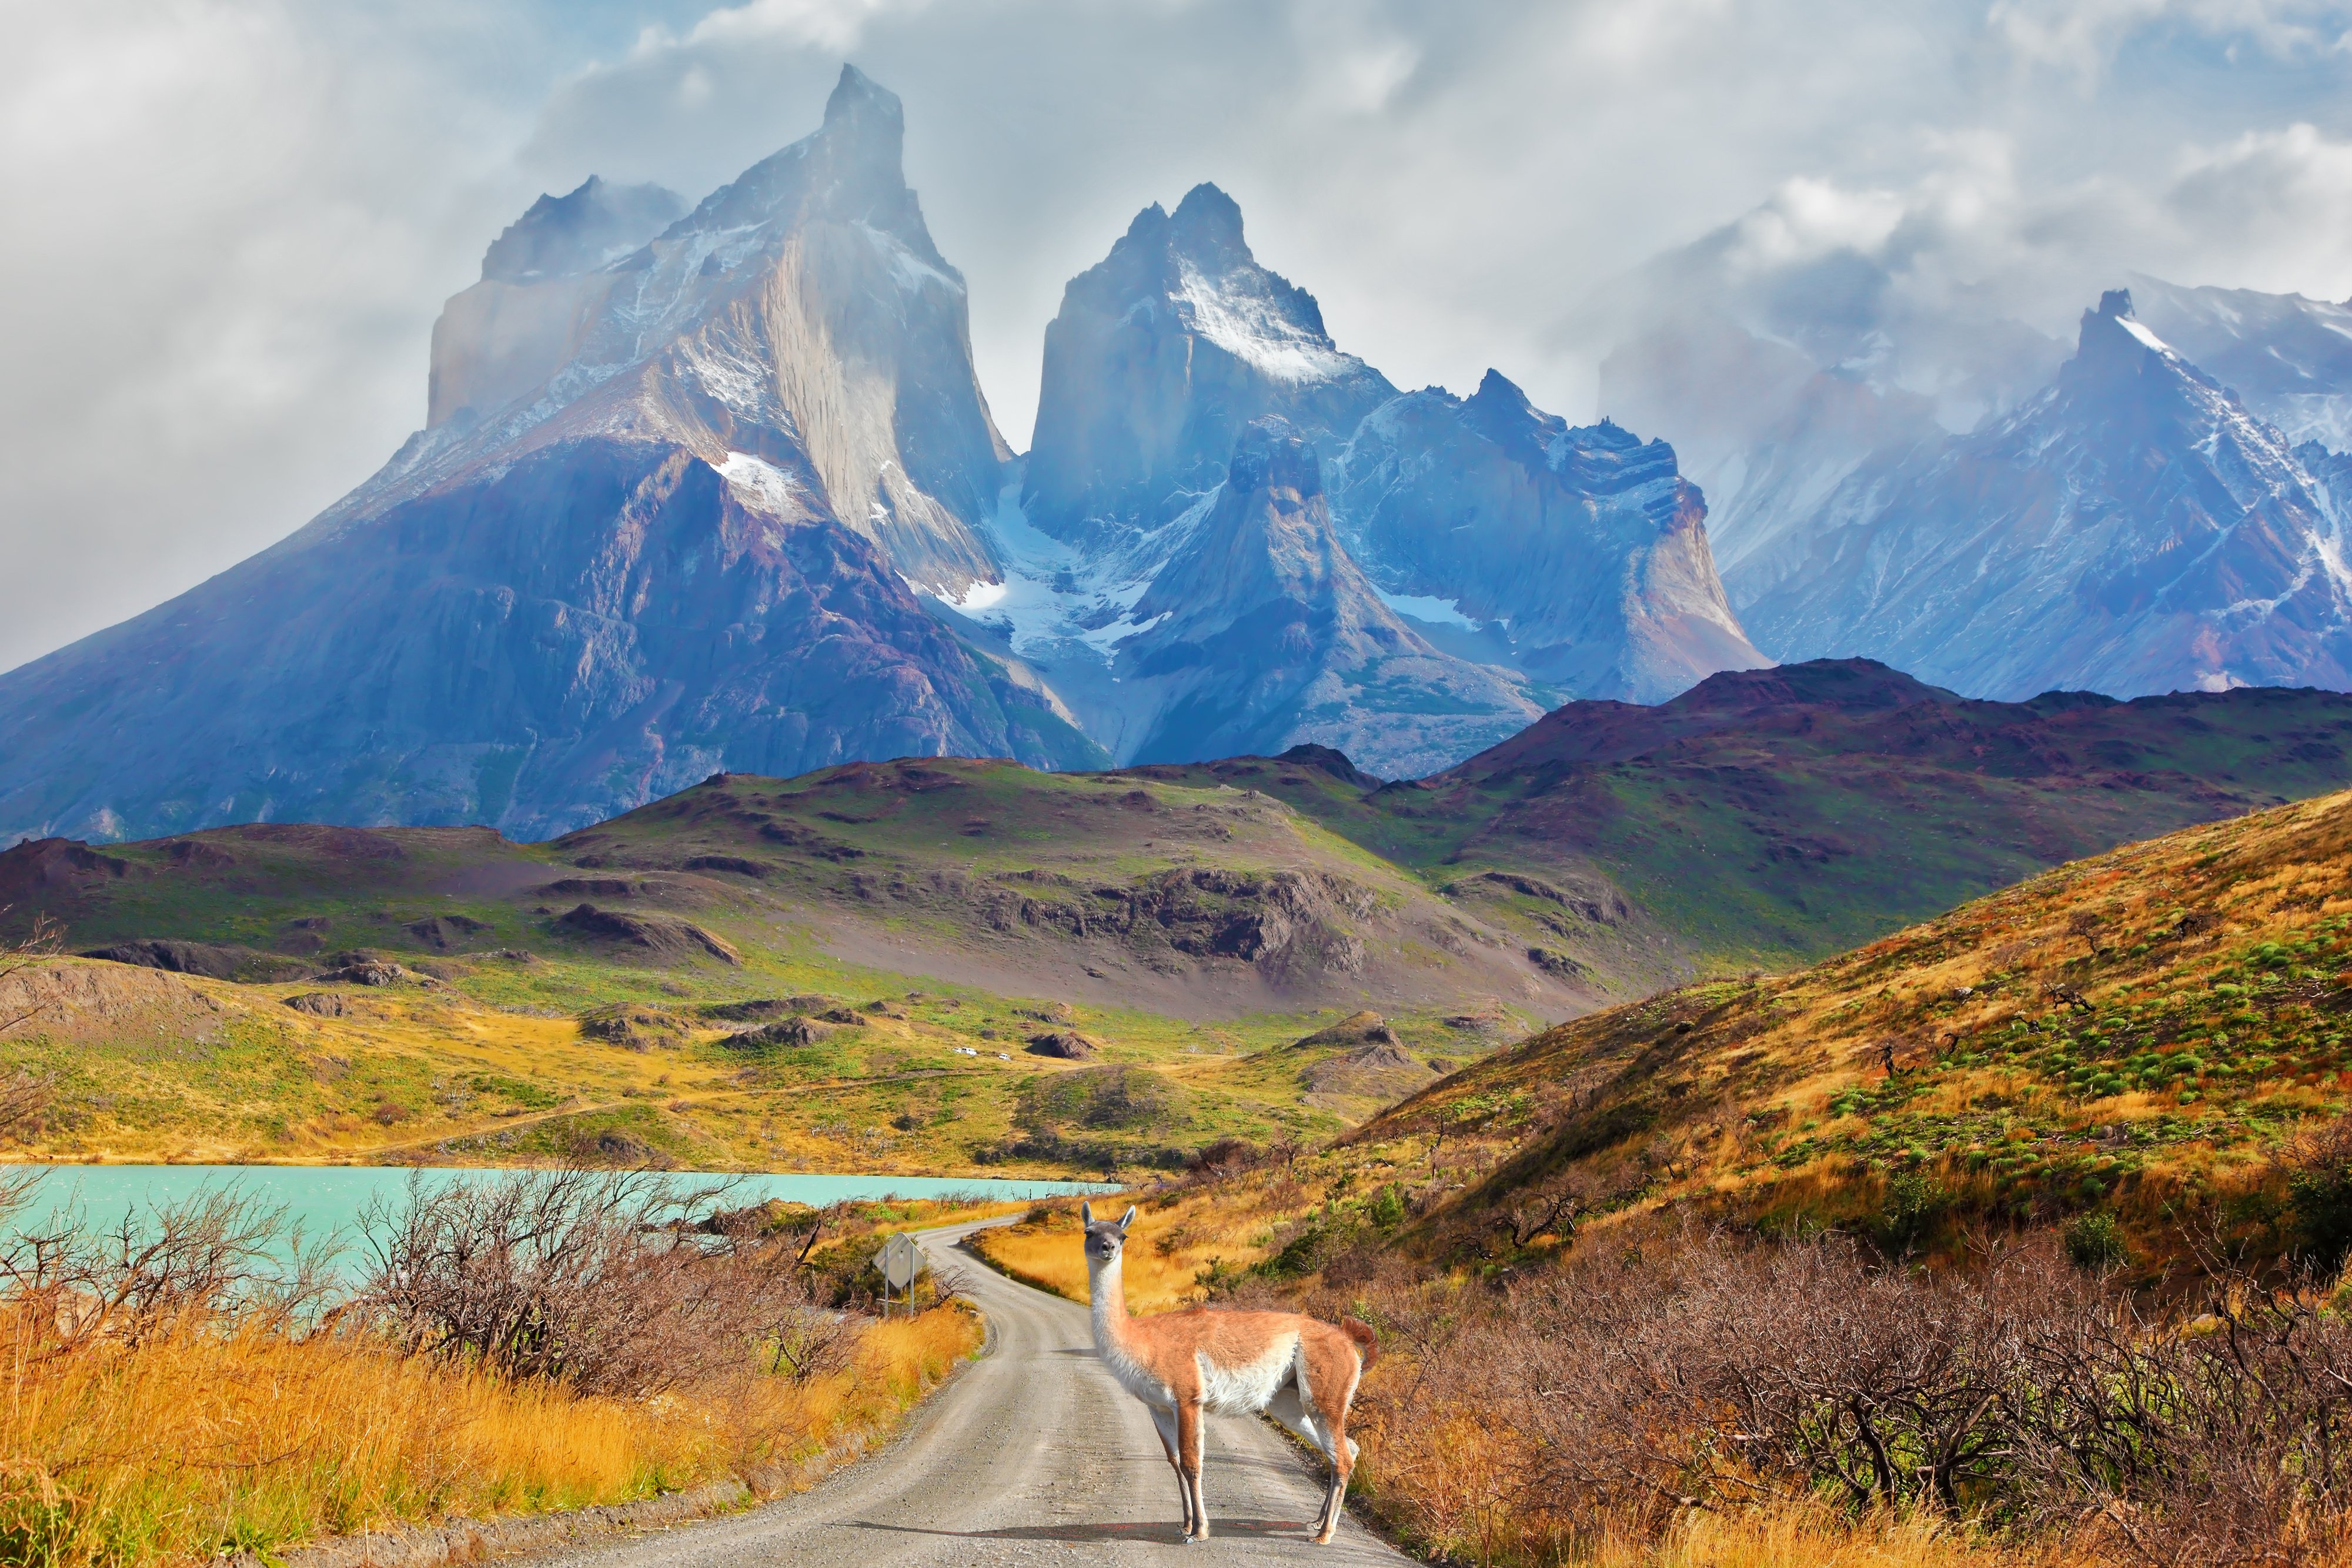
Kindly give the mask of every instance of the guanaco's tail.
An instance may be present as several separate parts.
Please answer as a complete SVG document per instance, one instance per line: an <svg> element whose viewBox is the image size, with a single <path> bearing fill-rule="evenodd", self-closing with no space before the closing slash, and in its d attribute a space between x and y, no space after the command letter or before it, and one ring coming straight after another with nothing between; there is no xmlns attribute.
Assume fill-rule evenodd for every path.
<svg viewBox="0 0 2352 1568"><path fill-rule="evenodd" d="M1378 1351L1376 1334L1369 1325L1352 1317L1343 1317L1338 1326L1357 1345L1362 1368L1369 1369L1377 1358Z"/></svg>

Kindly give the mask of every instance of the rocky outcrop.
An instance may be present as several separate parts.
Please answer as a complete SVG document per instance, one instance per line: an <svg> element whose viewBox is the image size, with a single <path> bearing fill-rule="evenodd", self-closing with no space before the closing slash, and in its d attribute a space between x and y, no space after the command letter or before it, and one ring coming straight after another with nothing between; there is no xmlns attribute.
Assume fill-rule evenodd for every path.
<svg viewBox="0 0 2352 1568"><path fill-rule="evenodd" d="M167 939L145 939L111 944L84 951L79 956L174 973L229 980L267 983L308 974L308 967L298 961L241 946Z"/></svg>
<svg viewBox="0 0 2352 1568"><path fill-rule="evenodd" d="M604 945L640 949L656 958L672 959L706 956L730 966L740 966L740 953L723 938L693 923L662 917L636 915L583 903L556 920L557 930L577 938Z"/></svg>
<svg viewBox="0 0 2352 1568"><path fill-rule="evenodd" d="M1505 671L1444 655L1387 607L1335 535L1315 448L1285 421L1268 417L1243 429L1224 479L1180 553L1153 579L1130 612L1142 628L1119 645L1116 668L1141 736L1130 750L1139 763L1250 754L1270 756L1302 742L1337 748L1381 777L1410 777L1429 771L1521 728L1542 710Z"/></svg>
<svg viewBox="0 0 2352 1568"><path fill-rule="evenodd" d="M1171 215L1155 204L1140 213L1104 261L1071 281L1047 333L1034 444L1024 475L1023 506L1030 521L1054 537L1101 542L1168 524L1223 479L1226 462L1243 425L1277 414L1310 436L1342 435L1395 390L1380 374L1331 341L1314 297L1258 264L1244 240L1241 212L1228 194L1206 183L1189 192Z"/></svg>
<svg viewBox="0 0 2352 1568"><path fill-rule="evenodd" d="M1349 1015L1334 1024L1315 1031L1295 1041L1293 1049L1339 1046L1394 1048L1398 1043L1397 1036L1382 1016L1365 1009Z"/></svg>
<svg viewBox="0 0 2352 1568"><path fill-rule="evenodd" d="M1730 611L1711 556L1703 496L1678 473L1674 450L1660 440L1643 441L1611 422L1579 429L1534 408L1520 389L1492 369L1468 401L1432 389L1394 399L1365 418L1334 464L1330 505L1340 536L1389 604L1455 654L1516 668L1570 695L1661 702L1719 670L1765 665Z"/></svg>
<svg viewBox="0 0 2352 1568"><path fill-rule="evenodd" d="M1088 1038L1074 1030L1046 1030L1030 1036L1026 1047L1027 1053L1060 1060L1078 1061L1091 1059L1099 1053L1099 1047Z"/></svg>

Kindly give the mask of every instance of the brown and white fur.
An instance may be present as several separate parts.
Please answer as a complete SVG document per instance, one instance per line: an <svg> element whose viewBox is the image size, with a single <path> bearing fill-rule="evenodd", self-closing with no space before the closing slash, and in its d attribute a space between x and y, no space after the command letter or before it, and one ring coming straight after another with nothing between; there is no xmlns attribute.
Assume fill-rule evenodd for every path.
<svg viewBox="0 0 2352 1568"><path fill-rule="evenodd" d="M1189 1310L1138 1319L1127 1314L1123 1289L1121 1250L1135 1208L1115 1222L1095 1220L1089 1203L1082 1208L1097 1352L1120 1384L1148 1406L1180 1485L1186 1542L1206 1539L1210 1532L1202 1490L1203 1415L1263 1413L1286 1388L1297 1391L1300 1427L1330 1459L1331 1479L1312 1539L1327 1544L1336 1532L1357 1446L1345 1436L1348 1413L1362 1372L1375 1355L1371 1330L1350 1319L1337 1326L1300 1314L1273 1312Z"/></svg>

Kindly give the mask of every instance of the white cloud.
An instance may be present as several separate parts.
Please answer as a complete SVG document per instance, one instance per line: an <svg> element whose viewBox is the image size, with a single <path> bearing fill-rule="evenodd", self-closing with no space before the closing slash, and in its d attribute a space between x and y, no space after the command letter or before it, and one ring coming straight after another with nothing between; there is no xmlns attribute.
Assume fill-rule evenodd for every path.
<svg viewBox="0 0 2352 1568"><path fill-rule="evenodd" d="M293 0L0 0L11 48L0 60L0 347L14 372L0 398L0 549L11 569L0 667L139 610L285 533L378 464L421 417L427 329L442 298L471 279L484 245L535 195L598 173L701 193L812 127L845 56L906 99L909 171L942 249L970 278L975 346L992 405L1018 444L1034 409L1042 331L1069 276L1097 260L1139 206L1213 179L1241 200L1260 257L1317 293L1335 335L1405 384L1471 385L1493 363L1566 414L1591 415L1595 336L1558 329L1571 303L1657 252L1727 227L1759 280L1861 253L1881 259L1910 309L1967 299L2064 330L2090 290L2135 268L2200 281L2352 294L2351 175L2337 116L2352 73L2347 5L2239 0L1941 0L1937 3L1543 0L1436 8L1402 0L414 0L396 7L326 7Z"/></svg>
<svg viewBox="0 0 2352 1568"><path fill-rule="evenodd" d="M2336 0L1995 0L1988 15L1989 26L2022 64L2066 70L2088 80L2104 73L2125 44L2156 27L2175 27L2212 39L2231 52L2247 47L2277 57L2344 49L2352 36L2352 8Z"/></svg>

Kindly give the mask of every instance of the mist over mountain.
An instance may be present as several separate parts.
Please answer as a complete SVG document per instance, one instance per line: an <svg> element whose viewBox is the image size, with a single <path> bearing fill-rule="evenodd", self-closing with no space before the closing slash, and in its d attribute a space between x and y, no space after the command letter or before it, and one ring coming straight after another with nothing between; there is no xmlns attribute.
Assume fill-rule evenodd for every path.
<svg viewBox="0 0 2352 1568"><path fill-rule="evenodd" d="M2127 362L2161 368L2095 392L2093 322L2073 354L2016 313L2031 288L1993 268L1975 285L1955 280L1933 224L1911 215L1877 236L1795 250L1762 211L1642 268L1611 297L1626 323L1601 368L1601 407L1671 442L1711 499L1710 534L1729 603L1759 648L1778 659L1853 655L1881 659L1977 696L2019 697L2053 686L2087 686L2122 696L2233 683L2341 685L2334 607L2346 498L2339 455L2352 441L2352 308L2293 295L2177 286L2141 275L2092 316L2126 323Z"/></svg>

